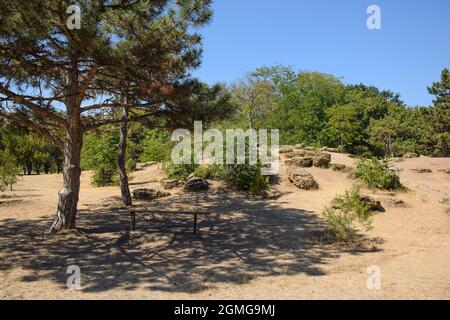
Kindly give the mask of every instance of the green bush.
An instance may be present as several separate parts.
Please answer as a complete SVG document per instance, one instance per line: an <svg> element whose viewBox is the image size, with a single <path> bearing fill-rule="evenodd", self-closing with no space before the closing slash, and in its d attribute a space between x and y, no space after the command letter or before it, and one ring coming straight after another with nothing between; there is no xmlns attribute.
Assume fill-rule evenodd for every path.
<svg viewBox="0 0 450 320"><path fill-rule="evenodd" d="M261 165L235 164L233 165L225 165L220 179L225 182L225 184L231 188L244 191L249 191L254 194L259 194L268 189L269 185L268 177L261 175Z"/></svg>
<svg viewBox="0 0 450 320"><path fill-rule="evenodd" d="M170 133L167 131L159 129L153 129L145 132L145 135L142 144L142 153L140 157L140 162L148 162L152 161L161 162L169 160L170 158L172 147L172 143L170 140Z"/></svg>
<svg viewBox="0 0 450 320"><path fill-rule="evenodd" d="M220 180L222 176L223 172L223 165L211 164L213 165L204 165L198 166L194 172L195 176L203 179Z"/></svg>
<svg viewBox="0 0 450 320"><path fill-rule="evenodd" d="M398 171L390 167L390 163L387 159L379 160L374 158L372 159L362 159L358 161L357 166L355 172L358 179L364 182L368 186L372 188L389 189L397 189L401 187Z"/></svg>
<svg viewBox="0 0 450 320"><path fill-rule="evenodd" d="M326 207L322 214L326 224L327 233L333 237L338 242L351 242L356 240L358 230L362 229L367 230L371 230L372 214L368 205L361 200L360 191L358 187L356 187L350 192L347 191L345 195L336 197L331 207Z"/></svg>
<svg viewBox="0 0 450 320"><path fill-rule="evenodd" d="M198 168L198 165L194 164L175 164L172 162L164 162L163 165L163 170L166 174L169 179L179 179L183 180L185 179Z"/></svg>
<svg viewBox="0 0 450 320"><path fill-rule="evenodd" d="M92 182L94 185L99 187L108 186L118 185L119 181L118 180L117 170L118 169L105 166L101 166L96 168L93 170Z"/></svg>
<svg viewBox="0 0 450 320"><path fill-rule="evenodd" d="M8 186L12 192L13 186L18 180L18 176L20 172L17 163L17 159L9 152L0 150L0 191L4 191Z"/></svg>

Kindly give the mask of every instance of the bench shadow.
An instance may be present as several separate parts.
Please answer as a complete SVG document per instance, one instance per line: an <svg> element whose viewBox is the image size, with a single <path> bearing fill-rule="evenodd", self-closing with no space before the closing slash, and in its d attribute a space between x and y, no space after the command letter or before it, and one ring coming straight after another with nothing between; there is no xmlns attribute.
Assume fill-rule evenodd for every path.
<svg viewBox="0 0 450 320"><path fill-rule="evenodd" d="M213 212L207 218L199 217L199 234L193 235L192 230L193 219L189 216L158 213L138 214L136 223L137 231L129 232L130 216L118 212L119 208L102 207L92 208L78 212L78 230L54 235L42 234L51 224L50 216L34 220L6 219L0 222L0 270L5 271L18 267L31 271L29 276L24 277L21 281L37 281L43 278L52 280L65 287L68 275L66 266L77 265L81 268L83 292L100 292L113 289L133 290L137 287L168 292L197 292L228 283L243 284L260 277L298 274L302 273L314 276L325 275L321 268L337 251L321 244L312 236L323 230L322 223L316 214L302 209L282 207L282 198L278 201L251 201L242 196L216 192L197 195L183 194L161 199L148 207L156 211L199 208ZM38 270L39 277L33 276Z"/></svg>

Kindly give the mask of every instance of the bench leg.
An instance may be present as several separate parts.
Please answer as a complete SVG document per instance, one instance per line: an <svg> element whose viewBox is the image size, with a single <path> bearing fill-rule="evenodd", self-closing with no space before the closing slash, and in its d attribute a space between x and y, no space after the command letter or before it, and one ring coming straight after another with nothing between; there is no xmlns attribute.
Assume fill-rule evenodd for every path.
<svg viewBox="0 0 450 320"><path fill-rule="evenodd" d="M196 234L197 232L197 213L194 213L194 229L193 231L195 231L192 233Z"/></svg>
<svg viewBox="0 0 450 320"><path fill-rule="evenodd" d="M135 222L136 218L135 220L135 212L133 211L131 212L130 213L131 222L130 229L131 231L135 231L135 226L136 228Z"/></svg>

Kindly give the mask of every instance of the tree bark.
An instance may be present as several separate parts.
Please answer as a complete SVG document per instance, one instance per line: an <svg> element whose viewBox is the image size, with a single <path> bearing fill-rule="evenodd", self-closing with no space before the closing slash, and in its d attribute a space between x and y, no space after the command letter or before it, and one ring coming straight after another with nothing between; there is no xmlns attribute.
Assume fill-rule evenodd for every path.
<svg viewBox="0 0 450 320"><path fill-rule="evenodd" d="M66 137L64 145L63 185L63 187L59 192L59 198L56 216L54 221L49 231L53 233L66 229L74 229L76 224L77 209L77 205L79 198L81 169L80 168L81 151L83 140L83 130L80 119L80 106L76 99L79 91L77 63L74 62L68 81L66 105L67 111L67 118Z"/></svg>
<svg viewBox="0 0 450 320"><path fill-rule="evenodd" d="M77 211L77 205L79 197L80 185L80 178L81 172L80 165L82 142L82 133L80 128L77 130L71 129L67 134L64 150L63 183L63 187L59 192L59 199L56 217L50 229L50 232L57 232L63 229L71 229L75 228Z"/></svg>
<svg viewBox="0 0 450 320"><path fill-rule="evenodd" d="M121 191L122 199L124 206L132 206L132 199L131 194L129 188L128 178L126 170L126 150L127 144L128 118L128 108L126 100L123 109L123 113L121 118L120 129L120 134L118 148L118 155L117 160L118 164L120 185Z"/></svg>

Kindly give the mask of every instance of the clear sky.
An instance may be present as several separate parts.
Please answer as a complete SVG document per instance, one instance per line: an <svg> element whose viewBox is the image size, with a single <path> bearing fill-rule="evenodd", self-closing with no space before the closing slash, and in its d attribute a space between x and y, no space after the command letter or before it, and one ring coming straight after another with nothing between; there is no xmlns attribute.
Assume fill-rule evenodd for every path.
<svg viewBox="0 0 450 320"><path fill-rule="evenodd" d="M202 66L192 74L208 83L233 81L258 67L279 64L290 65L296 70L308 70L329 73L341 78L346 83L362 83L376 86L381 89L388 89L401 94L403 100L409 105L429 105L433 97L427 93L426 87L439 79L441 70L445 67L450 68L450 0L267 0L214 0L214 20L207 26L200 30L204 38L204 53ZM381 10L381 30L369 30L365 24L369 15L365 12L370 4L378 5Z"/></svg>

